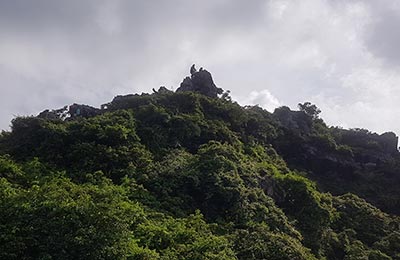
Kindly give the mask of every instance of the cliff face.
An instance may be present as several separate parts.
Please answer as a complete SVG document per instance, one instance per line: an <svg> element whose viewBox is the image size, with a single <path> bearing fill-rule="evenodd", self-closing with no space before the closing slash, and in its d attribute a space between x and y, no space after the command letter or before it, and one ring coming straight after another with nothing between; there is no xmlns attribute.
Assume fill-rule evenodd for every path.
<svg viewBox="0 0 400 260"><path fill-rule="evenodd" d="M290 108L284 106L276 109L273 114L274 116L280 123L283 127L300 135L305 135L310 134L312 129L312 118L302 111L293 111L289 109Z"/></svg>
<svg viewBox="0 0 400 260"><path fill-rule="evenodd" d="M391 131L380 135L364 129L344 129L326 126L320 118L313 118L302 111L293 111L286 107L282 107L275 110L273 115L281 127L282 134L272 141L279 154L281 154L291 168L307 172L309 177L318 183L320 189L337 195L349 192L357 194L382 209L391 213L400 214L400 196L395 195L400 184L400 158L398 148L398 137Z"/></svg>
<svg viewBox="0 0 400 260"><path fill-rule="evenodd" d="M376 141L378 142L385 152L390 153L397 153L398 151L398 136L397 136L392 132L387 132L376 137Z"/></svg>

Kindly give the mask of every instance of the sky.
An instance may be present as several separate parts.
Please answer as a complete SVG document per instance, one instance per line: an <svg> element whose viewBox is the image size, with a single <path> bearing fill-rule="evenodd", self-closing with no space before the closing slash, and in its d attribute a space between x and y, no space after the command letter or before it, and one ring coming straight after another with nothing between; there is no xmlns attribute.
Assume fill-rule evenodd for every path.
<svg viewBox="0 0 400 260"><path fill-rule="evenodd" d="M204 0L200 1L172 0L0 0L0 129L8 129L11 119L17 116L34 115L47 108L53 109L74 103L82 103L98 107L102 104L111 101L114 96L133 93L152 92L152 88L163 86L175 90L185 76L189 75L189 68L193 63L210 71L217 86L230 91L234 100L243 105L258 105L272 112L277 107L285 105L295 109L298 103L309 101L317 105L322 111L321 116L328 125L349 128L364 128L380 133L392 131L400 135L400 121L396 119L400 112L400 57L400 0Z"/></svg>

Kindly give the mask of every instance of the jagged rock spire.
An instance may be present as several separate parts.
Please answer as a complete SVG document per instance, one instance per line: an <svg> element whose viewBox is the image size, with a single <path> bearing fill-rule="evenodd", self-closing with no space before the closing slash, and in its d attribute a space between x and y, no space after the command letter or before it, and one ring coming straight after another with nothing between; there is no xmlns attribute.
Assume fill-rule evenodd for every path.
<svg viewBox="0 0 400 260"><path fill-rule="evenodd" d="M195 64L193 64L190 69L191 76L184 79L180 86L177 90L177 92L186 91L198 92L199 93L211 97L217 98L218 94L222 94L223 90L219 88L214 84L213 79L211 73L206 70L202 69L200 71L196 71Z"/></svg>
<svg viewBox="0 0 400 260"><path fill-rule="evenodd" d="M196 67L195 69L195 64L193 64L190 69L190 74L192 75L197 72Z"/></svg>

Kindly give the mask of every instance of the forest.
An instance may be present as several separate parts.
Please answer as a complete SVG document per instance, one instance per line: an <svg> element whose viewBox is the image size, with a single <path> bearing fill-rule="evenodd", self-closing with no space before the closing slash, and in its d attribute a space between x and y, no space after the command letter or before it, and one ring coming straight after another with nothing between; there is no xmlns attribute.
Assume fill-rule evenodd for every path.
<svg viewBox="0 0 400 260"><path fill-rule="evenodd" d="M209 73L202 70L193 72L175 93L163 87L151 94L134 94L115 97L112 101L97 108L77 104L54 110L45 110L37 116L16 117L11 123L11 130L0 133L0 259L58 259L144 259L221 260L228 259L247 260L256 259L289 260L312 259L341 260L365 259L374 260L400 259L400 155L397 148L397 136L390 132L379 135L364 129L347 129L329 126L319 116L320 110L310 102L301 103L296 111L284 106L277 109L272 113L258 106L242 106L231 100L229 93L216 88Z"/></svg>

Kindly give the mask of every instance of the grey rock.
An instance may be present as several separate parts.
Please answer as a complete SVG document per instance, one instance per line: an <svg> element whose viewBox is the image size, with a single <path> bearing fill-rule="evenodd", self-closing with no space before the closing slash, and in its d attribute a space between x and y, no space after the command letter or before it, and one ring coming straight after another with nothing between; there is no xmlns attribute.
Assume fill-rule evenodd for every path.
<svg viewBox="0 0 400 260"><path fill-rule="evenodd" d="M187 91L196 92L204 95L210 97L217 98L219 94L223 94L223 89L216 86L213 80L211 73L206 70L202 69L199 71L196 70L193 65L190 71L191 73L191 77L186 77L182 82L177 90L177 92Z"/></svg>

